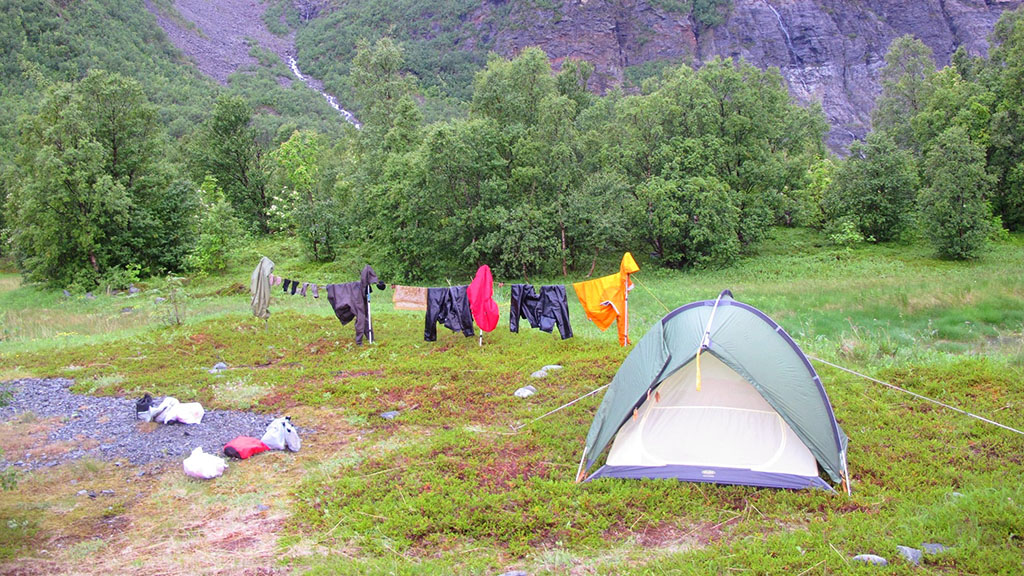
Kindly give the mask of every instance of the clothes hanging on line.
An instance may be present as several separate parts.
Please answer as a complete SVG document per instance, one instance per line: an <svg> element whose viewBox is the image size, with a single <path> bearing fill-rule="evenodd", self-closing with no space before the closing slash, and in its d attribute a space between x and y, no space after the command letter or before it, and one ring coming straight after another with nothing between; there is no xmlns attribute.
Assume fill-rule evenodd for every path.
<svg viewBox="0 0 1024 576"><path fill-rule="evenodd" d="M626 252L622 259L618 273L583 282L574 283L573 286L587 317L603 332L614 322L617 322L620 345L625 346L629 343L628 330L627 292L634 288L629 276L640 270L630 252Z"/></svg>
<svg viewBox="0 0 1024 576"><path fill-rule="evenodd" d="M510 332L519 332L519 319L527 319L531 327L550 333L557 326L562 339L572 338L573 334L569 318L565 285L551 285L541 286L539 295L535 290L533 286L528 284L512 284L511 289L510 324Z"/></svg>
<svg viewBox="0 0 1024 576"><path fill-rule="evenodd" d="M436 341L436 325L440 322L453 331L461 331L465 336L470 337L474 335L473 320L468 297L466 284L445 288L427 288L427 294L424 337L425 341Z"/></svg>
<svg viewBox="0 0 1024 576"><path fill-rule="evenodd" d="M394 285L394 283L391 287L393 291L392 301L396 310L412 310L427 311L427 287L421 287Z"/></svg>
<svg viewBox="0 0 1024 576"><path fill-rule="evenodd" d="M270 315L269 309L271 285L272 285L272 275L275 265L269 258L262 256L251 277L251 308L254 315L258 318L266 320Z"/></svg>
<svg viewBox="0 0 1024 576"><path fill-rule="evenodd" d="M271 286L275 286L282 285L282 293L294 295L298 291L301 296L305 297L307 292L311 292L314 298L319 298L319 288L322 286L311 282L304 282L297 280L286 279L272 274L270 282Z"/></svg>
<svg viewBox="0 0 1024 576"><path fill-rule="evenodd" d="M493 278L489 266L483 264L478 270L476 276L467 289L467 294L473 318L483 332L492 332L499 321L499 311L497 303L493 300Z"/></svg>
<svg viewBox="0 0 1024 576"><path fill-rule="evenodd" d="M338 318L344 326L355 319L356 344L361 346L364 336L372 337L372 329L369 323L369 310L367 297L374 283L380 291L385 288L384 282L380 282L373 268L368 265L362 270L359 281L340 284L328 284L326 287L328 300Z"/></svg>

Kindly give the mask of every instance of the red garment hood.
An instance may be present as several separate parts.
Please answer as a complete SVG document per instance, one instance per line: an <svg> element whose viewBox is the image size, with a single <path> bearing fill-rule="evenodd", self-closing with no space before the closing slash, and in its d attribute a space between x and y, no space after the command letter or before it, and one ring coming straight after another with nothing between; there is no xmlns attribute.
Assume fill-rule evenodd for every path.
<svg viewBox="0 0 1024 576"><path fill-rule="evenodd" d="M499 317L499 309L493 298L493 278L489 266L483 265L478 270L474 279L467 289L467 293L473 318L482 331L489 332L496 327Z"/></svg>

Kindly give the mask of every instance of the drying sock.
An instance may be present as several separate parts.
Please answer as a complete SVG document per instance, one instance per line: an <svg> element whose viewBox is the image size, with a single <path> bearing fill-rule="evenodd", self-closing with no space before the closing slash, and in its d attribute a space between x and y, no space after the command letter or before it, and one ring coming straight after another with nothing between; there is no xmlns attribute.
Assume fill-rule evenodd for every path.
<svg viewBox="0 0 1024 576"><path fill-rule="evenodd" d="M292 281L289 279L284 279L283 282L283 293L287 293L289 289L289 287Z"/></svg>
<svg viewBox="0 0 1024 576"><path fill-rule="evenodd" d="M314 284L312 284L312 293L314 298L319 298L319 289L318 285Z"/></svg>
<svg viewBox="0 0 1024 576"><path fill-rule="evenodd" d="M306 281L305 284L304 282L300 291L300 295L303 297L307 296L306 295L307 290L310 284Z"/></svg>
<svg viewBox="0 0 1024 576"><path fill-rule="evenodd" d="M292 284L290 292L291 295L295 295L295 294L300 282L298 281L292 281Z"/></svg>

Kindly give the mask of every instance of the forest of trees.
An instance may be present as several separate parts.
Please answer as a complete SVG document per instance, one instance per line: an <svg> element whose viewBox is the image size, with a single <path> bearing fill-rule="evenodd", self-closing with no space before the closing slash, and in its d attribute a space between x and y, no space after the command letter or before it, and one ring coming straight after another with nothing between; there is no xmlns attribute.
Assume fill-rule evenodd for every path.
<svg viewBox="0 0 1024 576"><path fill-rule="evenodd" d="M463 103L444 119L427 122L422 105L429 82L412 72L404 45L388 37L358 42L348 70L352 101L364 126L361 131L323 113L317 96L304 88L275 87L273 71L254 69L226 89L210 84L179 63L124 49L140 62L87 46L59 13L50 20L6 18L0 41L8 50L0 63L13 85L2 97L11 108L0 120L2 136L3 251L31 281L86 288L171 271L213 272L226 266L232 246L244 238L287 233L299 241L310 260L327 261L356 245L380 271L395 280L434 280L490 264L497 276L512 279L590 271L599 257L629 249L667 268L726 266L780 225L821 228L836 244L924 239L941 258L976 258L999 234L1024 228L1024 8L1000 18L987 59L956 52L952 64L938 71L925 44L908 36L894 41L887 55L872 133L843 159L830 155L822 143L828 127L819 108L795 105L777 70L762 71L743 61L713 60L698 68L673 66L633 91L594 95L585 89L593 66L583 61L565 61L556 74L543 51L529 48L511 60L492 55L474 76ZM10 15L27 14L26 2L0 0ZM123 3L107 0L105 17L125 17ZM169 50L157 30L147 50Z"/></svg>

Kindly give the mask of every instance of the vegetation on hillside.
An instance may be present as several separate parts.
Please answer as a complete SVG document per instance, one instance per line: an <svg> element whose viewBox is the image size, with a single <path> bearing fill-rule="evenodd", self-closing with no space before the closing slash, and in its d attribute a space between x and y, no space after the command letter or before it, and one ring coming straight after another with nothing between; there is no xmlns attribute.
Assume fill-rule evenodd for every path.
<svg viewBox="0 0 1024 576"><path fill-rule="evenodd" d="M24 113L9 163L4 165L6 248L29 279L60 285L86 285L183 269L187 265L217 268L213 254L226 244L213 238L209 213L222 200L198 201L200 187L222 192L238 234L297 234L312 261L330 261L346 246L360 245L386 275L403 280L437 279L487 263L504 279L591 270L604 255L629 249L664 267L724 267L762 240L773 226L810 225L826 229L839 245L857 241L890 242L925 236L941 256L957 259L977 257L1002 228L1019 229L1021 198L1018 118L1022 11L1007 12L997 25L991 59L971 59L959 52L952 66L936 72L924 45L904 37L889 50L874 133L844 161L831 160L821 144L826 125L819 109L794 105L777 71L761 71L742 61L714 60L695 70L686 64L668 67L635 94L592 95L585 88L593 69L587 62L566 61L557 75L541 50L529 48L511 61L492 55L462 97L465 116L431 122L420 103L440 76L421 67L418 45L384 36L372 42L355 38L345 75L353 81L350 95L364 122L363 131L291 112L296 87L267 89L285 69L270 61L235 75L227 92L196 80L205 106L187 130L167 118L178 101L151 72L185 68L170 58L145 71L137 48L118 65L81 35L66 10L125 11L123 4L86 3L63 9L45 2L26 6L48 16L45 38L21 18L3 36L8 44L21 46L4 64L22 71L22 93L41 96ZM59 128L59 119L89 113L59 101L61 94L87 94L92 77L104 76L99 63L115 68L107 76L134 86L124 116L150 119L135 141L152 176L141 178L100 157L105 136L87 122ZM310 2L272 8L303 29L355 21L339 17L342 8ZM32 47L72 34L84 76L74 78L66 60L48 60ZM39 219L67 208L37 208L39 199L59 184L65 188L88 225L66 215ZM419 7L403 4L403 11L368 11L362 30L377 29L377 19L400 13L406 26L420 26ZM452 2L436 9L450 16L452 31L471 6ZM131 30L153 30L151 21L132 22L124 28L124 44L137 38ZM75 147L67 150L51 128L74 131ZM174 235L140 224L159 214ZM60 252L39 249L45 239L65 238ZM47 153L68 167L64 173L43 167ZM156 31L154 45L174 54ZM119 256L101 256L97 246Z"/></svg>

